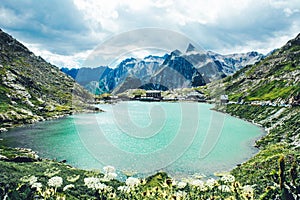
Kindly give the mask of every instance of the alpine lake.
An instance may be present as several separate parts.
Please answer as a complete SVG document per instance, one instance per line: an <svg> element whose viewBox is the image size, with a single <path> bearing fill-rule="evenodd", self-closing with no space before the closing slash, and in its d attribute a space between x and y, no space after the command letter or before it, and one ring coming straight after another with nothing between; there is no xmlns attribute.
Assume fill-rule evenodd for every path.
<svg viewBox="0 0 300 200"><path fill-rule="evenodd" d="M60 119L41 122L23 127L13 129L0 135L0 145L29 148L37 152L40 157L66 161L72 166L85 169L102 169L103 166L112 165L118 170L119 177L124 177L124 174L143 177L159 171L164 171L175 177L200 176L213 176L215 172L228 171L253 156L259 150L254 147L254 142L264 134L262 128L237 118L211 110L214 106L210 104L191 102L179 102L175 103L165 102L149 102L129 101L115 104L102 104L96 105L106 112L73 115Z"/></svg>

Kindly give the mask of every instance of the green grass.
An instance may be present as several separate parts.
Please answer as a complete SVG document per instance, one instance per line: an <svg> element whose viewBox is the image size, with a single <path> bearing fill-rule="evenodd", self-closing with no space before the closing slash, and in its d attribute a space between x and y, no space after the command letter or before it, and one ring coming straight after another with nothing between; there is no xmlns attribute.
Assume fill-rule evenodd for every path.
<svg viewBox="0 0 300 200"><path fill-rule="evenodd" d="M262 86L260 86L249 91L249 95L247 95L246 100L252 101L255 100L274 100L280 98L286 99L287 98L291 95L295 93L300 91L300 87L299 83L296 85L291 85L287 86L285 85L290 84L285 80L274 80L268 83L258 84Z"/></svg>
<svg viewBox="0 0 300 200"><path fill-rule="evenodd" d="M264 193L266 187L274 186L279 183L279 178L277 173L278 171L278 159L283 155L286 159L285 166L286 164L286 171L285 171L287 182L291 182L291 178L289 175L289 171L293 163L296 162L298 167L297 168L298 173L300 169L299 164L300 159L300 155L299 151L291 150L287 144L278 144L270 145L248 161L239 167L235 168L232 173L239 181L245 184L254 185L258 194ZM297 182L299 183L300 179L298 178Z"/></svg>
<svg viewBox="0 0 300 200"><path fill-rule="evenodd" d="M10 110L10 105L5 102L1 102L0 107L0 112L4 113L5 112Z"/></svg>
<svg viewBox="0 0 300 200"><path fill-rule="evenodd" d="M295 148L291 144L295 141L290 138L299 138L300 116L300 108L298 107L287 108L266 106L236 105L229 105L217 108L217 109L250 121L254 120L256 123L260 123L263 127L267 128L273 125L280 120L282 120L281 125L277 125L275 128L271 129L269 133L257 141L256 140L256 145L260 148L260 152L255 156L240 166L233 169L232 173L241 183L246 184L254 185L257 193L256 199L261 195L266 195L265 199L273 199L282 192L276 187L279 183L278 170L278 159L283 156L285 159L285 168L284 172L286 179L286 181L289 185L292 181L290 173L293 163L297 166L296 170L299 175L300 168L300 154L299 147ZM271 120L268 118L280 110L282 111L280 115ZM300 186L300 176L298 176L297 183ZM291 115L291 116L283 121L284 117ZM298 186L298 193L300 193L300 189Z"/></svg>

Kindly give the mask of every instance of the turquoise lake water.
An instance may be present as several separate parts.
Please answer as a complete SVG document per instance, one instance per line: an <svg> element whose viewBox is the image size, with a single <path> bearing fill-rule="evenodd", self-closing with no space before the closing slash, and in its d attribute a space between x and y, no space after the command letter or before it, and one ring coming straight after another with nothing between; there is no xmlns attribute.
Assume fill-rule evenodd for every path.
<svg viewBox="0 0 300 200"><path fill-rule="evenodd" d="M73 166L88 169L99 169L106 165L114 165L119 171L138 172L142 175L151 174L161 170L165 171L174 176L184 176L196 174L204 174L209 176L216 172L227 171L254 155L258 151L253 146L255 140L263 135L262 129L240 119L210 110L213 105L199 103L133 102L122 102L114 105L105 104L97 105L106 112L94 114L80 114L57 120L42 122L9 131L0 135L0 143L15 147L25 147L30 148L38 152L40 156L60 160L65 160Z"/></svg>

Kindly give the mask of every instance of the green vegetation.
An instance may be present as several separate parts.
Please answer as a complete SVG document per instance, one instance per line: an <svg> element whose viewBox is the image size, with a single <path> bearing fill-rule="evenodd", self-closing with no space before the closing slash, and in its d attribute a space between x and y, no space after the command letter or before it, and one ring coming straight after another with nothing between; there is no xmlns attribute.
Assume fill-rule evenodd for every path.
<svg viewBox="0 0 300 200"><path fill-rule="evenodd" d="M290 199L291 196L299 194L299 166L296 162L295 152L286 150L284 145L275 145L270 150L260 152L255 159L251 159L246 166L250 167L237 168L232 172L235 176L228 174L224 174L217 179L212 178L204 179L198 178L178 180L174 180L165 173L161 172L143 179L128 176L125 182L116 179L117 175L113 166L105 166L102 171L98 170L89 171L77 169L65 164L50 160L45 160L38 158L36 154L30 150L26 149L14 149L4 147L0 148L1 157L0 164L0 198L15 199L99 199L134 199L138 200L143 199L191 199L195 200L208 199L214 199L218 200L229 199L234 199L245 200L257 198L264 199ZM262 176L269 168L268 176ZM252 178L258 181L254 184L251 182ZM256 173L251 173L254 167ZM273 159L278 161L273 163ZM256 162L259 158L260 162Z"/></svg>
<svg viewBox="0 0 300 200"><path fill-rule="evenodd" d="M244 184L255 185L256 193L255 198L266 199L300 199L299 179L300 153L300 137L299 133L300 121L300 107L280 107L253 105L244 104L246 105L232 105L220 106L215 109L261 125L265 128L267 134L256 142L256 146L260 148L260 152L248 161L233 169L232 173L238 181ZM300 68L299 64L300 54L300 48L299 44L300 35L286 45L255 65L247 67L230 77L224 79L222 83L217 86L212 85L207 87L212 91L217 91L216 87L221 88L229 95L229 99L235 101L242 99L247 103L254 101L270 101L278 104L282 103L296 105L299 103L300 87L299 78ZM214 97L218 97L219 93L213 92Z"/></svg>
<svg viewBox="0 0 300 200"><path fill-rule="evenodd" d="M262 84L262 86L254 89L250 91L246 98L246 100L252 101L255 100L274 100L278 98L282 98L286 99L287 98L293 94L300 92L300 83L299 83L295 85L285 86L289 83L285 80L275 80L266 84Z"/></svg>
<svg viewBox="0 0 300 200"><path fill-rule="evenodd" d="M280 196L283 192L285 195L294 194L300 195L299 180L300 177L296 178L291 175L291 170L299 172L300 168L300 148L298 144L300 140L299 136L300 118L300 107L284 108L280 107L264 106L238 105L226 105L228 106L217 107L217 110L260 124L269 131L266 135L256 142L257 146L262 150L259 153L248 161L239 166L232 171L237 180L244 184L255 185L256 193L256 198L258 198L258 194L266 197L261 199L275 199L275 196ZM284 158L285 166L283 174L285 175L285 184L287 187L283 188L279 187L279 173L277 173L279 169L278 160L282 157Z"/></svg>
<svg viewBox="0 0 300 200"><path fill-rule="evenodd" d="M111 94L109 93L105 93L98 95L94 98L97 100L101 100L110 98Z"/></svg>
<svg viewBox="0 0 300 200"><path fill-rule="evenodd" d="M92 96L80 86L71 78L67 76L56 67L48 63L41 58L36 56L23 45L2 31L0 30L1 43L0 60L0 102L1 100L0 112L2 123L0 124L0 128L5 128L7 129L29 123L33 123L40 120L69 114L73 111L88 110L91 106L87 105L86 102L92 102Z"/></svg>
<svg viewBox="0 0 300 200"><path fill-rule="evenodd" d="M263 195L267 190L272 189L272 194L273 195L269 194L268 199L272 199L276 195L280 196L279 177L278 175L279 167L277 163L280 157L286 158L285 163L286 167L283 172L287 176L285 181L288 185L294 182L293 186L290 186L291 190L289 193L300 194L299 188L300 182L299 177L295 178L289 175L291 169L295 164L297 165L296 169L298 173L300 169L299 165L300 153L295 150L291 150L284 144L277 144L275 145L271 145L267 148L263 150L258 154L248 161L242 165L234 169L232 173L239 181L245 184L255 185L256 193Z"/></svg>

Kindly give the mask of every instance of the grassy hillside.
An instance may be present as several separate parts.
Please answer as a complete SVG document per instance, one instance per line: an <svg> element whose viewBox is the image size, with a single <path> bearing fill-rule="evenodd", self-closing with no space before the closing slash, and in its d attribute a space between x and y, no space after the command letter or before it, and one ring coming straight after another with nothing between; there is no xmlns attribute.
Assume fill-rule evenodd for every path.
<svg viewBox="0 0 300 200"><path fill-rule="evenodd" d="M205 88L210 94L212 96L217 97L222 93L228 94L230 100L235 101L243 99L245 101L271 101L277 104L299 104L300 102L300 33L296 38L291 40L285 45L271 54L261 61L254 65L248 66L234 74L220 81L212 83Z"/></svg>
<svg viewBox="0 0 300 200"><path fill-rule="evenodd" d="M248 161L234 169L232 173L239 181L245 184L254 185L258 194L256 197L262 199L300 199L300 178L299 174L300 168L300 109L299 105L300 101L300 34L295 39L291 40L285 45L263 60L256 64L245 68L235 74L220 81L209 85L204 89L213 97L217 97L223 93L227 93L231 101L243 100L245 104L232 104L217 106L216 110L230 114L260 125L266 129L266 135L256 142L257 147L260 148L260 152ZM252 105L246 104L254 101L259 101ZM281 105L289 105L288 107Z"/></svg>
<svg viewBox="0 0 300 200"><path fill-rule="evenodd" d="M33 123L33 122L72 113L72 112L83 108L85 103L91 99L91 95L80 86L74 82L74 80L63 73L55 66L48 63L40 57L36 56L23 45L0 29L0 109L0 119L1 121L0 128L8 128L26 123Z"/></svg>

